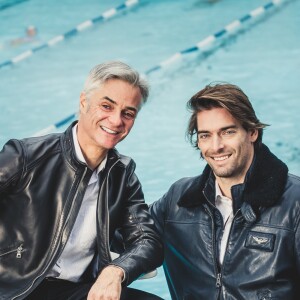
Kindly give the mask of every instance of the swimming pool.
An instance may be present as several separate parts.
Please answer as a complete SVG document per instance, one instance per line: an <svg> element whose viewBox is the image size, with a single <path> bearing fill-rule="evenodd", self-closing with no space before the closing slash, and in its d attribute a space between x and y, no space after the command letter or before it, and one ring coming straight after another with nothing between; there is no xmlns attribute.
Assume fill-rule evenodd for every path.
<svg viewBox="0 0 300 300"><path fill-rule="evenodd" d="M300 1L294 0L268 14L258 22L245 27L244 31L224 41L223 45L204 55L197 52L189 54L170 66L152 73L148 77L152 87L149 101L139 114L136 124L130 135L118 148L122 152L133 157L137 163L137 173L143 185L148 204L160 197L177 178L199 174L205 164L184 138L188 115L185 107L186 101L206 84L212 81L227 81L238 85L248 94L261 121L272 125L264 132L264 140L276 154L288 164L291 172L300 175L299 111L298 90L300 74L300 59L299 18ZM97 63L110 59L122 59L143 73L176 53L189 47L222 29L226 25L269 1L255 0L220 0L213 3L202 0L161 0L157 1L144 1L112 19L98 24L53 47L42 50L15 65L0 69L1 95L0 146L9 138L29 136L77 110L79 97L83 82L90 68ZM31 0L0 11L1 43L23 34L24 28L31 23L38 27L40 44L68 31L77 25L123 3L118 0L102 1L90 0L82 1L78 0L54 1ZM136 282L132 285L155 293L168 300L168 292L161 267L158 276L152 279ZM18 48L0 50L0 62L7 60L29 49L32 45L25 45Z"/></svg>

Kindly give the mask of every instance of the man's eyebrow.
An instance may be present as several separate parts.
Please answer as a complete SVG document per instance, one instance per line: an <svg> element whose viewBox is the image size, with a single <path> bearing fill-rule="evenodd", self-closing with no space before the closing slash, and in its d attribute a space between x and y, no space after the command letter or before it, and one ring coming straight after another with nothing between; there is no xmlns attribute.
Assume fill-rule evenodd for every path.
<svg viewBox="0 0 300 300"><path fill-rule="evenodd" d="M219 129L218 131L224 131L230 129L235 129L238 127L235 125L228 125L230 126L226 126ZM200 133L209 133L209 131L207 130L199 130L197 131L198 135Z"/></svg>
<svg viewBox="0 0 300 300"><path fill-rule="evenodd" d="M206 130L199 130L197 131L198 135L200 133L208 133L210 131Z"/></svg>
<svg viewBox="0 0 300 300"><path fill-rule="evenodd" d="M103 99L107 100L112 103L112 104L117 105L117 102L107 96L104 96ZM139 110L135 107L127 106L126 109L131 110L135 112L136 112Z"/></svg>
<svg viewBox="0 0 300 300"><path fill-rule="evenodd" d="M222 131L230 129L235 129L238 127L235 125L231 125L224 127L219 130Z"/></svg>
<svg viewBox="0 0 300 300"><path fill-rule="evenodd" d="M103 99L105 99L114 104L117 104L117 102L107 96L104 96Z"/></svg>

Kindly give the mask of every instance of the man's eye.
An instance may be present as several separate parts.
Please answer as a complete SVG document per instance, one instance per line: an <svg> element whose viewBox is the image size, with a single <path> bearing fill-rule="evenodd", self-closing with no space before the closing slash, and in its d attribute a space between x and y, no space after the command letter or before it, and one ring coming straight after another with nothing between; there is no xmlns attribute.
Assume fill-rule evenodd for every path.
<svg viewBox="0 0 300 300"><path fill-rule="evenodd" d="M204 139L208 138L208 134L198 134L198 138L200 139Z"/></svg>
<svg viewBox="0 0 300 300"><path fill-rule="evenodd" d="M101 107L105 110L109 110L111 108L110 105L104 104L102 104Z"/></svg>
<svg viewBox="0 0 300 300"><path fill-rule="evenodd" d="M124 112L123 115L126 119L130 120L134 119L136 115L134 113L130 112Z"/></svg>
<svg viewBox="0 0 300 300"><path fill-rule="evenodd" d="M225 135L231 135L237 132L234 130L226 130L222 133Z"/></svg>

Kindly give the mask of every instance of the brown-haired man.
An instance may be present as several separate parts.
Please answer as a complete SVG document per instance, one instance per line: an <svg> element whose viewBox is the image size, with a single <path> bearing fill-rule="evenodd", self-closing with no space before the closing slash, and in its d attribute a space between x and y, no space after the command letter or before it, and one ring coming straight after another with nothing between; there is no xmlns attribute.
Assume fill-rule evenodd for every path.
<svg viewBox="0 0 300 300"><path fill-rule="evenodd" d="M192 178L184 178L174 183L166 194L151 206L151 213L164 241L165 255L164 267L172 299L220 299L241 300L286 299L295 300L299 298L300 258L300 178L289 174L287 166L274 155L262 142L262 131L266 125L259 121L248 98L239 87L229 84L216 84L207 86L189 100L188 107L192 113L187 132L189 139L200 151L207 164L202 174Z"/></svg>

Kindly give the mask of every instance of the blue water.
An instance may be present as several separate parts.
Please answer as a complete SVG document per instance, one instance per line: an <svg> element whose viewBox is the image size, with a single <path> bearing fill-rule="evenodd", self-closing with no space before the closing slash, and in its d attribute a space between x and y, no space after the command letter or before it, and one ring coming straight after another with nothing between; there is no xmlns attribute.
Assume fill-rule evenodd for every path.
<svg viewBox="0 0 300 300"><path fill-rule="evenodd" d="M226 41L212 52L205 55L200 53L188 55L170 67L153 73L148 78L151 85L151 95L149 101L142 110L130 135L117 147L121 152L133 157L137 163L137 173L143 185L147 203L151 203L160 197L176 179L185 176L192 176L200 173L204 165L197 152L185 141L185 132L188 116L185 105L192 95L211 81L226 81L239 85L249 96L262 122L272 124L264 131L264 140L274 153L287 163L291 172L300 176L300 149L298 116L300 112L299 92L300 62L300 1L294 0L276 10L259 21L246 27L244 31ZM202 0L155 0L146 1L127 12L103 23L98 24L68 40L60 43L54 47L40 51L29 58L11 67L0 69L1 104L0 133L0 147L8 139L28 136L62 119L77 110L80 92L86 75L93 65L109 59L121 59L143 72L165 60L177 52L190 47L256 8L269 2L260 0L220 0L213 3ZM0 11L0 44L4 45L0 51L0 62L16 56L32 46L28 45L12 48L5 46L9 40L22 35L26 26L32 24L39 28L39 40L35 43L42 43L73 28L80 23L98 16L108 9L120 5L124 1L110 0L102 1L90 0L54 1L30 0L10 8ZM165 299L170 299L163 272L160 267L158 276L152 279L135 281L132 286L156 293Z"/></svg>

